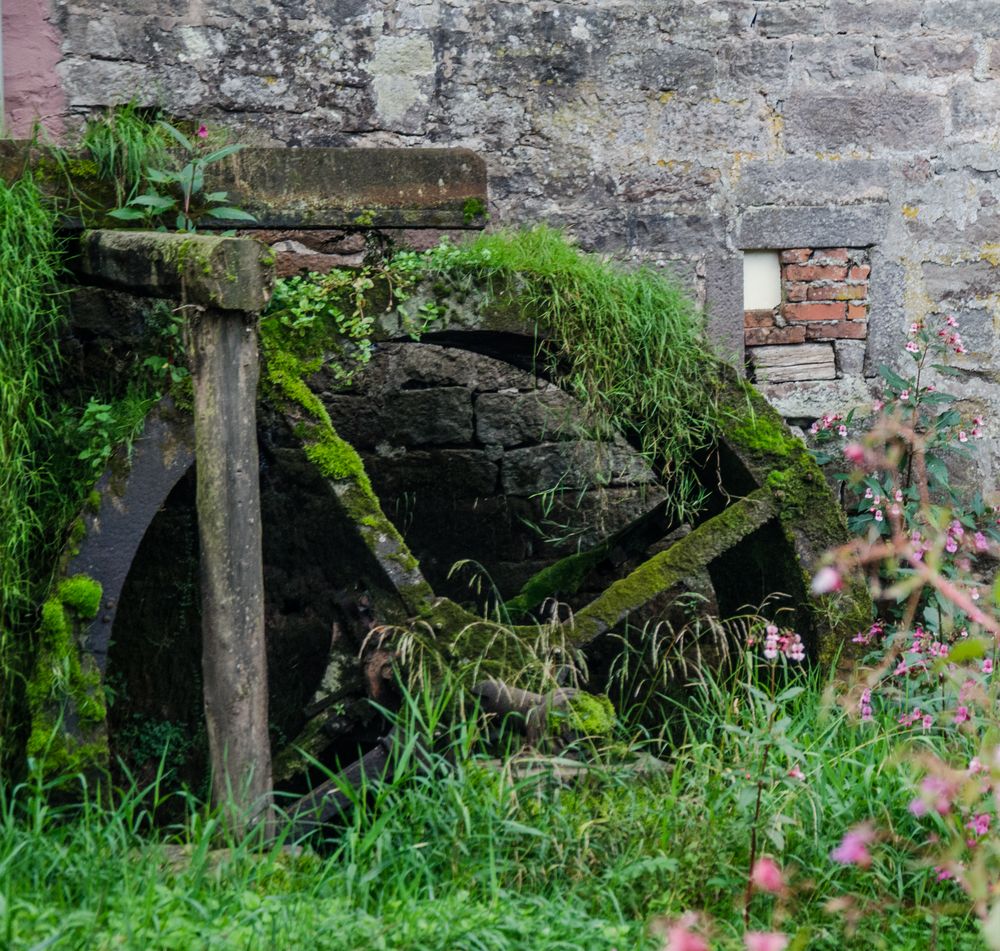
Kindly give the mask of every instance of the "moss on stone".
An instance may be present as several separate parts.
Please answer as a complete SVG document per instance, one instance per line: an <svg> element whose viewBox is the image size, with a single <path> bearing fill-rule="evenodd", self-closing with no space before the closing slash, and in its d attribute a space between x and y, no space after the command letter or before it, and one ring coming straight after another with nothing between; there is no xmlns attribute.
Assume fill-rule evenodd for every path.
<svg viewBox="0 0 1000 951"><path fill-rule="evenodd" d="M76 613L80 618L89 620L96 616L99 609L103 591L101 583L83 574L77 574L60 582L57 593L59 599L63 605Z"/></svg>
<svg viewBox="0 0 1000 951"><path fill-rule="evenodd" d="M81 656L79 642L85 622L97 615L103 591L99 581L82 574L63 580L42 606L35 665L25 693L32 722L26 752L50 775L90 770L106 764L108 752L104 729L106 706L100 673L90 655Z"/></svg>
<svg viewBox="0 0 1000 951"><path fill-rule="evenodd" d="M563 596L576 593L588 575L607 554L608 545L602 544L585 552L574 553L542 569L526 581L517 595L506 602L504 608L510 616L515 617L526 614L536 608L548 598L558 594Z"/></svg>
<svg viewBox="0 0 1000 951"><path fill-rule="evenodd" d="M616 717L614 706L607 696L581 692L571 697L564 705L550 709L548 723L549 730L556 733L569 733L577 737L588 737L593 738L608 737L613 733Z"/></svg>

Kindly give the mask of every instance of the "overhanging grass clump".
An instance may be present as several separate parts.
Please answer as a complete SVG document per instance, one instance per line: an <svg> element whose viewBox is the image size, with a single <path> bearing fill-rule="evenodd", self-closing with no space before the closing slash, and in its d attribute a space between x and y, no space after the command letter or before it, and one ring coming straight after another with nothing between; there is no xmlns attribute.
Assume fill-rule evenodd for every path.
<svg viewBox="0 0 1000 951"><path fill-rule="evenodd" d="M662 468L671 488L671 500L676 516L686 518L696 506L700 490L688 467L694 455L712 444L718 431L717 381L718 363L703 339L703 315L679 287L651 268L626 269L599 256L583 253L559 232L545 225L529 230L488 233L461 247L444 246L427 253L430 269L468 271L485 282L493 294L506 296L544 334L551 334L556 344L555 360L563 383L593 416L631 438L645 455Z"/></svg>

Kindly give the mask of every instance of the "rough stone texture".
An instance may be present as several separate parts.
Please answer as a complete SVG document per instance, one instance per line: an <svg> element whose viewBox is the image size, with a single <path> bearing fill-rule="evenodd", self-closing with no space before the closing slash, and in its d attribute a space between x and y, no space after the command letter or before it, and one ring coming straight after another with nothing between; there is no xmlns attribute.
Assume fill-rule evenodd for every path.
<svg viewBox="0 0 1000 951"><path fill-rule="evenodd" d="M410 544L434 590L465 602L483 597L494 587L505 597L512 597L532 574L561 556L594 546L658 505L666 495L645 460L620 439L600 448L588 438L593 434L579 405L563 391L535 375L504 362L463 349L411 342L380 344L368 366L355 378L350 393L325 392L322 397L337 431L359 449L384 510ZM472 560L456 574L451 568L462 560ZM480 579L479 594L470 586Z"/></svg>
<svg viewBox="0 0 1000 951"><path fill-rule="evenodd" d="M259 313L267 303L273 281L273 265L267 262L265 249L259 243L245 239L149 232L107 231L97 230L85 234L81 240L80 270L84 276L125 289L158 297L176 297L185 303L240 313Z"/></svg>
<svg viewBox="0 0 1000 951"><path fill-rule="evenodd" d="M48 0L63 37L60 76L74 123L95 105L136 97L179 115L232 126L243 141L296 146L462 146L480 153L488 165L492 222L506 224L548 220L569 229L585 246L672 269L708 304L711 332L726 354L742 357L741 249L745 247L872 246L871 322L865 374L873 376L880 361L906 366L902 346L909 321L956 309L924 282L923 264L988 263L1000 238L1000 183L995 122L1000 95L1000 2L987 0L730 0L726 2L429 0L401 5L384 0L230 0L209 4L183 0ZM995 328L984 356L954 361L969 372L962 386L998 369ZM963 305L1000 319L999 280ZM785 215L785 231L760 223L759 212ZM990 419L1000 418L1000 395L989 395ZM991 427L993 469L1000 459Z"/></svg>

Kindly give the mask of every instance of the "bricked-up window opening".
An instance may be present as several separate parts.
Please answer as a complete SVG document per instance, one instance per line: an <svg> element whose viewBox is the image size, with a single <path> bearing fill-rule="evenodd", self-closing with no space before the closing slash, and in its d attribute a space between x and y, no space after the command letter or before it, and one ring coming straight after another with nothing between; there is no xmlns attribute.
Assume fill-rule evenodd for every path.
<svg viewBox="0 0 1000 951"><path fill-rule="evenodd" d="M778 254L781 292L780 302L769 308L755 308L745 305L745 342L758 382L776 382L833 379L836 375L836 341L867 339L868 322L870 261L868 248L799 248L783 250Z"/></svg>

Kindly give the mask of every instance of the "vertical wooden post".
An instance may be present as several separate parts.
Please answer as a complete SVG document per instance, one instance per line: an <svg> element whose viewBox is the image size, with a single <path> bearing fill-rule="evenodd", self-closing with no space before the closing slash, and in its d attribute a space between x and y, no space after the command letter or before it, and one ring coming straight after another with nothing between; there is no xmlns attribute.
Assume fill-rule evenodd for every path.
<svg viewBox="0 0 1000 951"><path fill-rule="evenodd" d="M237 831L269 808L272 781L268 724L268 683L264 630L260 506L256 420L256 393L259 370L255 314L206 308L195 314L188 323L188 348L194 391L194 417L197 469L197 509L200 541L204 695L213 780L213 796L216 803L233 807L228 819Z"/></svg>

